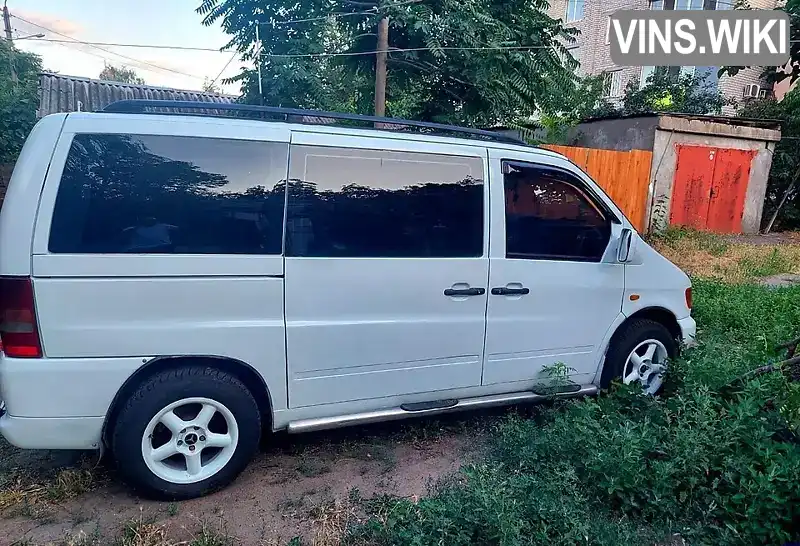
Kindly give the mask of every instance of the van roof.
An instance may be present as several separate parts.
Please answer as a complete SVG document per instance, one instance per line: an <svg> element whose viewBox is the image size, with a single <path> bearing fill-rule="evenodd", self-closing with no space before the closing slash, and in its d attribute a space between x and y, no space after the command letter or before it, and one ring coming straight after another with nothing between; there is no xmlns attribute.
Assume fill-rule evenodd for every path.
<svg viewBox="0 0 800 546"><path fill-rule="evenodd" d="M115 114L226 118L232 120L291 124L295 130L333 134L366 135L403 140L428 140L441 143L464 145L478 145L498 149L523 148L528 152L536 151L551 157L564 157L560 154L533 146L517 138L491 131L436 123L334 112L238 104L211 104L203 102L158 100L140 100L118 101L107 106L102 113ZM362 126L354 125L359 122Z"/></svg>

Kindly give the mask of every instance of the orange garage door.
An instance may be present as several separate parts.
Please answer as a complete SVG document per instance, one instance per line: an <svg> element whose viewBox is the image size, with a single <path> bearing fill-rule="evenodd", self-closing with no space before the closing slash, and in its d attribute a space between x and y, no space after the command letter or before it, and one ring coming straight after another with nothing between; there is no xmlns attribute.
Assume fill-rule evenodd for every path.
<svg viewBox="0 0 800 546"><path fill-rule="evenodd" d="M671 201L670 224L681 225L722 233L740 233L746 191L749 179L752 160L757 152L750 150L742 150L678 144L677 149L677 164Z"/></svg>

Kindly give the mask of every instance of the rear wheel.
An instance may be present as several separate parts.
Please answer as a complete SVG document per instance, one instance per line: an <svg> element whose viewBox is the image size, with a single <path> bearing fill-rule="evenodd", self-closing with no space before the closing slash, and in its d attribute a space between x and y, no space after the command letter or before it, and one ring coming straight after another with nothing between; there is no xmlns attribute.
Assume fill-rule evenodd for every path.
<svg viewBox="0 0 800 546"><path fill-rule="evenodd" d="M607 353L600 386L607 388L614 379L619 379L625 384L639 383L647 394L654 395L662 388L668 368L669 360L677 356L678 346L668 329L660 323L646 319L638 319L630 322L614 337Z"/></svg>
<svg viewBox="0 0 800 546"><path fill-rule="evenodd" d="M188 366L158 373L144 381L130 396L114 424L111 446L120 473L134 487L151 496L174 499L185 499L200 496L227 485L244 469L258 446L261 429L261 423L258 405L245 385L234 376L213 368L200 366Z"/></svg>

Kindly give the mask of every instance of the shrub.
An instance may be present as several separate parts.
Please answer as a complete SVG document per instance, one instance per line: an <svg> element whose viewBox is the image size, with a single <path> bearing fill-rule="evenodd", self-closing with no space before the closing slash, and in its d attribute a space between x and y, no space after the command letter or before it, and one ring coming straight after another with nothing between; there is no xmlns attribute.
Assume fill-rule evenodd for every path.
<svg viewBox="0 0 800 546"><path fill-rule="evenodd" d="M728 286L706 281L695 283L696 312L701 328L702 344L676 363L664 396L654 398L643 396L635 388L619 385L600 397L556 404L540 411L538 420L510 417L497 428L491 457L485 462L468 466L416 504L404 499L384 504L367 523L350 530L345 544L436 545L492 544L507 546L522 544L648 544L668 542L676 532L693 544L781 544L800 537L800 448L790 417L798 413L799 389L780 374L764 375L742 383L738 388L721 389L741 374L771 358L769 348L800 330L800 310L792 302L800 301L800 289L775 290L756 286Z"/></svg>

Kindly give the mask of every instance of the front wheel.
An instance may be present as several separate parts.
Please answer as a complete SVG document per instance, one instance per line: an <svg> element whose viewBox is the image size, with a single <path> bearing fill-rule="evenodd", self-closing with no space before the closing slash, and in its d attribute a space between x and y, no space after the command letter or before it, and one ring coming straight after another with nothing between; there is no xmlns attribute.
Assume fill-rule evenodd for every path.
<svg viewBox="0 0 800 546"><path fill-rule="evenodd" d="M200 496L227 485L244 469L259 445L261 422L258 405L245 385L234 376L213 368L201 366L187 366L158 373L144 381L130 396L114 424L111 446L120 473L133 487L158 498L185 499Z"/></svg>
<svg viewBox="0 0 800 546"><path fill-rule="evenodd" d="M625 384L639 383L644 392L651 395L656 394L663 386L670 359L677 357L678 345L670 332L663 324L647 319L638 319L632 321L614 337L607 353L601 380L601 386L606 389L614 379L620 379Z"/></svg>

